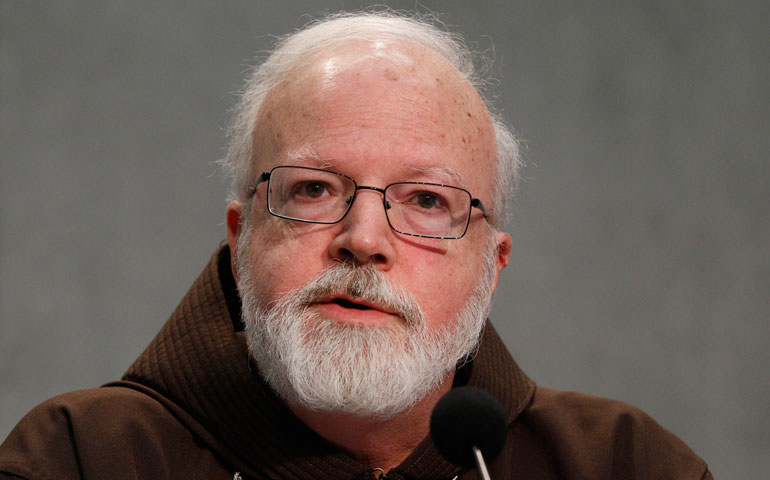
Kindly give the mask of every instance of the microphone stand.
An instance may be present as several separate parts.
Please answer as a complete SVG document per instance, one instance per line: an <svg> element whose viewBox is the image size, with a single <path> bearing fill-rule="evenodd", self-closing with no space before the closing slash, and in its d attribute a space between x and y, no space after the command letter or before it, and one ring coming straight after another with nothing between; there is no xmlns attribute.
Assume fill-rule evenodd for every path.
<svg viewBox="0 0 770 480"><path fill-rule="evenodd" d="M472 448L482 480L491 480L484 460L480 449L474 446Z"/></svg>

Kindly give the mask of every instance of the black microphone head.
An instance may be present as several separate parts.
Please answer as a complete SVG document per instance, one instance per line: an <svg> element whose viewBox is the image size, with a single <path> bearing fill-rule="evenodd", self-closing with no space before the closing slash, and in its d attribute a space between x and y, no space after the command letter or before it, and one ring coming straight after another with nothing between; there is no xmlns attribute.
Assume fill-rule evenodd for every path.
<svg viewBox="0 0 770 480"><path fill-rule="evenodd" d="M455 465L472 468L475 464L475 458L472 449L475 445L481 451L486 461L491 461L500 453L505 442L508 424L505 412L497 400L489 393L477 387L466 386L453 389L441 398L434 408L431 418L430 427L431 437L437 449L442 456Z"/></svg>

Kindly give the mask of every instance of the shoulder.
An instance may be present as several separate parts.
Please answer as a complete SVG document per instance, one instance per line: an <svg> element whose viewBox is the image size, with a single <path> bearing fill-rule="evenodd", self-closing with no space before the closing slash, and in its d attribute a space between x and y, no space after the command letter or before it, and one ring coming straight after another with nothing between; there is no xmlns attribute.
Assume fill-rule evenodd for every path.
<svg viewBox="0 0 770 480"><path fill-rule="evenodd" d="M553 449L557 457L566 465L576 466L591 477L599 473L605 478L690 478L695 479L710 478L706 465L685 443L641 410L623 402L572 392L560 391L537 387L533 400L525 412L523 420L529 423Z"/></svg>
<svg viewBox="0 0 770 480"><path fill-rule="evenodd" d="M111 478L124 478L105 468L109 465L132 465L123 473L134 478L147 478L142 473L144 468L153 468L155 476L176 461L184 463L184 456L196 451L193 435L158 401L138 391L122 387L104 387L72 392L52 398L34 408L19 423L0 446L0 473L8 473L27 478L84 478L88 476Z"/></svg>
<svg viewBox="0 0 770 480"><path fill-rule="evenodd" d="M565 425L570 425L580 431L584 431L595 434L594 430L604 428L611 424L628 421L655 422L641 410L629 404L619 401L575 392L555 390L538 386L535 392L533 400L528 409L528 414Z"/></svg>
<svg viewBox="0 0 770 480"><path fill-rule="evenodd" d="M103 387L71 392L54 397L42 403L30 411L19 423L11 433L0 451L5 452L6 443L19 437L23 437L27 443L38 437L42 438L84 442L97 438L101 441L109 440L115 433L135 430L152 429L173 427L177 423L171 414L161 404L151 397L135 390L121 387Z"/></svg>
<svg viewBox="0 0 770 480"><path fill-rule="evenodd" d="M91 419L98 416L100 420L111 422L129 420L136 417L136 413L150 413L154 416L162 415L165 410L161 404L151 397L139 391L129 388L114 386L101 387L75 391L52 397L34 408L25 416L22 422L45 419L50 420L57 420L82 421L84 415ZM127 412L132 414L126 416Z"/></svg>

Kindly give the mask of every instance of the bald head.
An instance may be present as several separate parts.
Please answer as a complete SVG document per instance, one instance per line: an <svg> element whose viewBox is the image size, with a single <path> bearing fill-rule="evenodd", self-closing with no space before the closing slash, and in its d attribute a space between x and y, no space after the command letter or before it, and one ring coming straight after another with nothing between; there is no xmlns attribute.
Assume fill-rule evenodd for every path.
<svg viewBox="0 0 770 480"><path fill-rule="evenodd" d="M345 41L309 55L285 76L267 95L257 116L257 128L254 135L255 172L263 171L276 159L283 161L298 156L319 156L316 146L324 148L329 131L359 130L361 141L368 139L369 145L354 143L348 147L359 152L344 152L345 155L380 155L388 137L400 139L405 161L423 155L426 167L440 165L446 155L469 161L474 165L473 178L463 179L468 184L493 183L496 167L495 136L491 118L482 99L466 79L443 57L429 48L399 40L387 39L378 41L362 40ZM333 165L335 158L321 156L317 160ZM363 161L371 162L376 159L364 157Z"/></svg>

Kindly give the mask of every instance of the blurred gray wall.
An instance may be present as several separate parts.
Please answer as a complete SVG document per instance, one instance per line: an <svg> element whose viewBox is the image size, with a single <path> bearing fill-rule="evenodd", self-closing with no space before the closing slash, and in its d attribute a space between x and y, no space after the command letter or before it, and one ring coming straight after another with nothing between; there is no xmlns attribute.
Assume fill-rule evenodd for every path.
<svg viewBox="0 0 770 480"><path fill-rule="evenodd" d="M540 384L618 398L644 408L706 458L719 478L770 478L770 161L768 1L696 2L442 2L421 0L420 4L443 14L444 21L496 56L491 73L502 82L494 89L504 112L527 142L527 165L513 223L514 255L497 294L492 318L519 362ZM65 2L0 0L0 439L32 406L55 394L115 380L150 341L224 237L225 185L213 162L221 156L228 108L255 53L271 45L269 34L284 34L322 13L365 5L359 2L327 1L323 11L315 3L283 2ZM397 8L414 8L415 2L386 2Z"/></svg>

